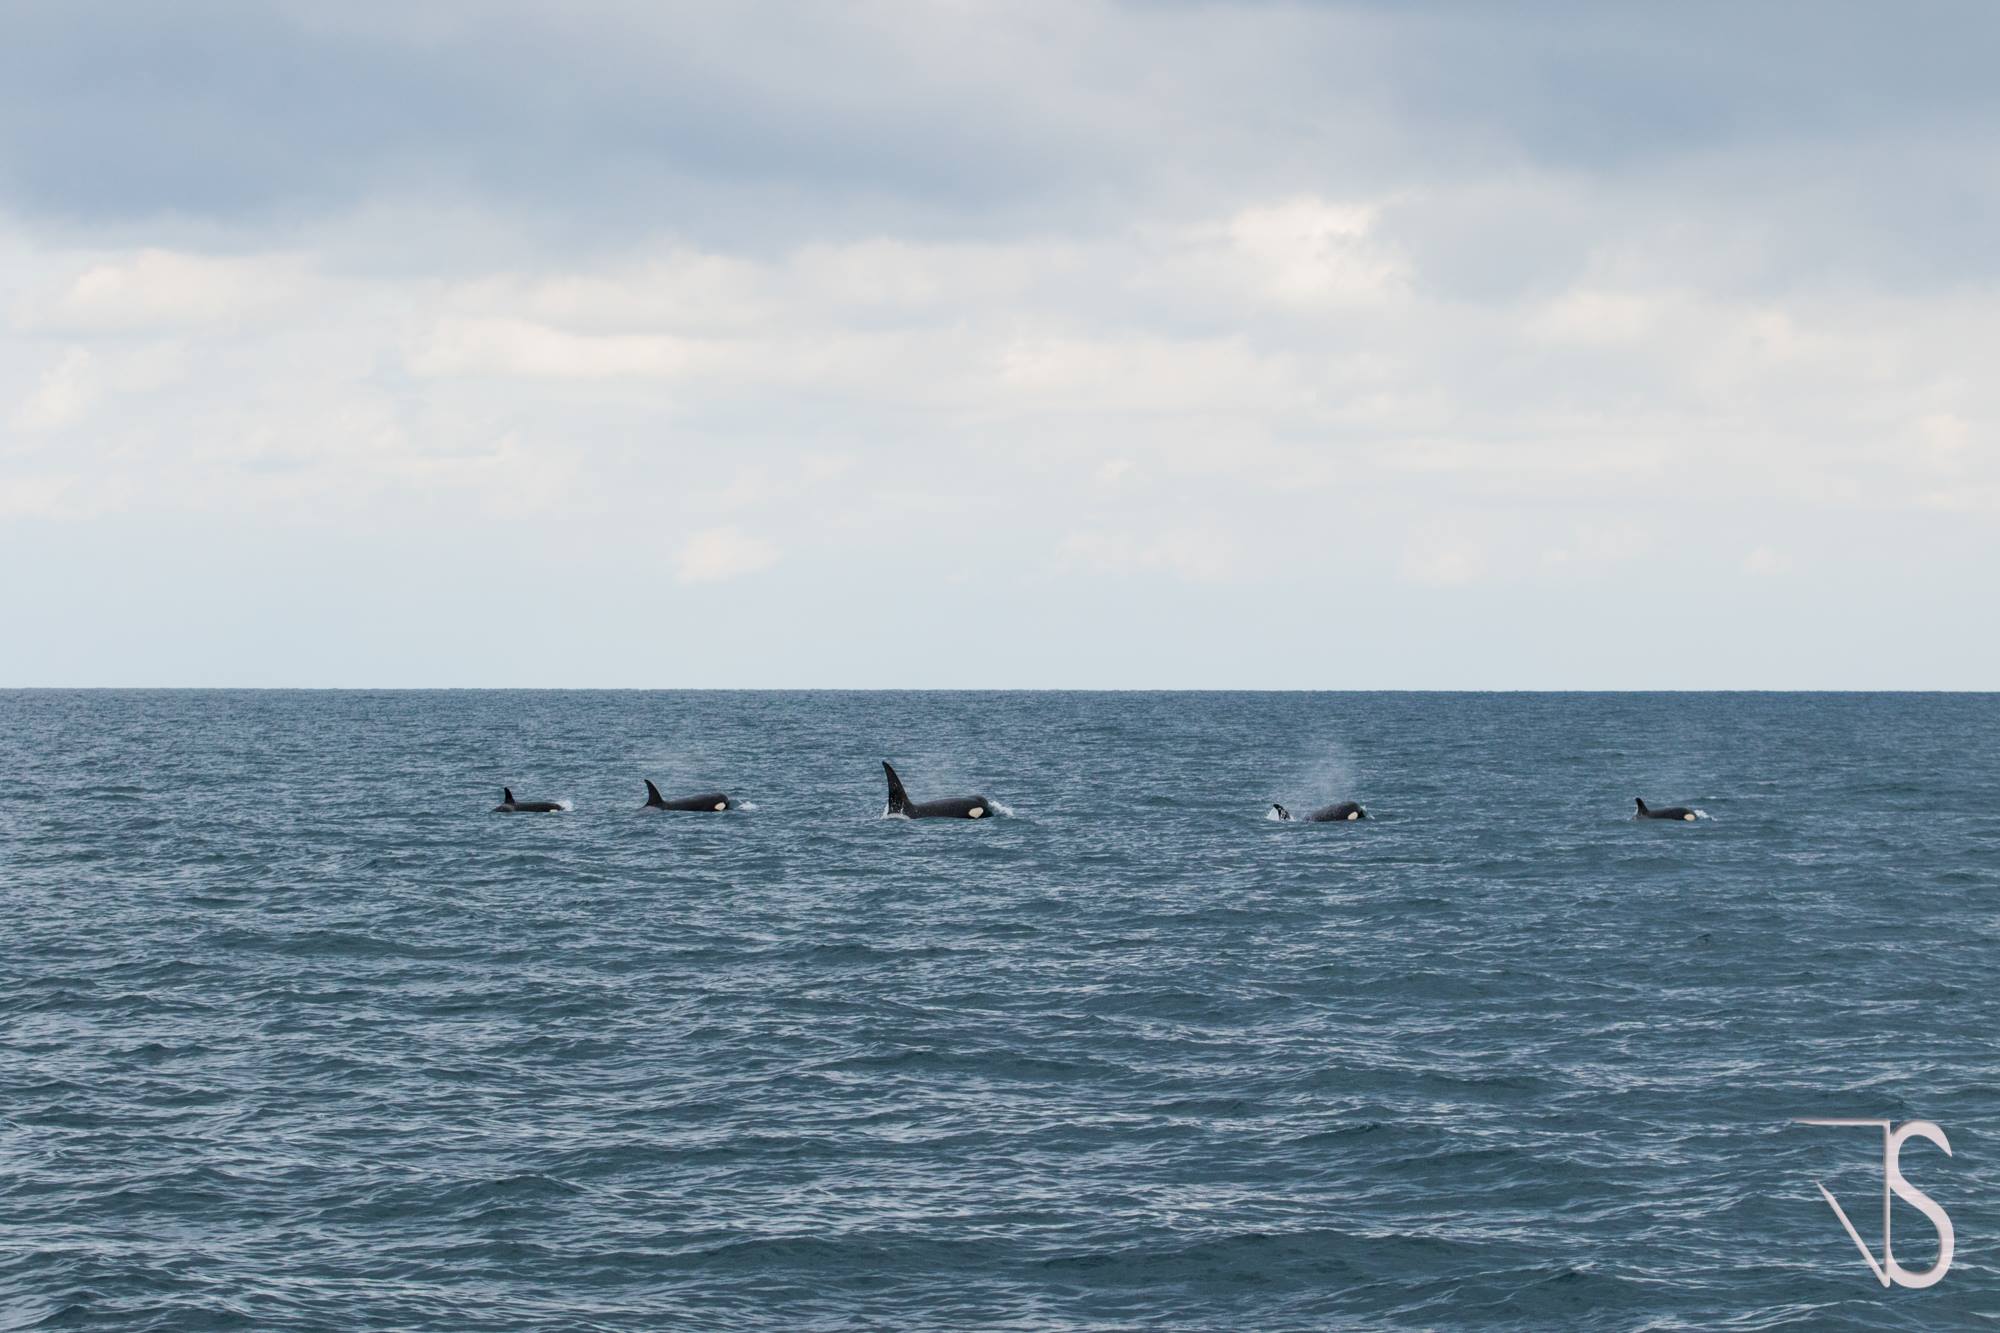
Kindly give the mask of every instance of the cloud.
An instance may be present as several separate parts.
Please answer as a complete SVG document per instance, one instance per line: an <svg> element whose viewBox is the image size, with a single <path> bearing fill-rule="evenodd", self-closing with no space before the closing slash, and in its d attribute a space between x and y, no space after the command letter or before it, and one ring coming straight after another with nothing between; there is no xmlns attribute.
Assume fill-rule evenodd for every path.
<svg viewBox="0 0 2000 1333"><path fill-rule="evenodd" d="M306 262L296 257L279 255L211 256L147 248L128 255L109 257L88 264L53 290L27 303L19 320L30 329L70 333L169 330L208 325L235 328L270 317L307 297L311 279Z"/></svg>
<svg viewBox="0 0 2000 1333"><path fill-rule="evenodd" d="M1416 584L1442 588L1469 585L1483 580L1490 574L1490 568L1481 545L1468 535L1441 524L1427 524L1408 535L1403 552L1402 567L1405 578Z"/></svg>
<svg viewBox="0 0 2000 1333"><path fill-rule="evenodd" d="M112 508L110 492L119 488L115 481L109 488L78 475L13 473L0 477L0 517L53 521L81 521L97 518Z"/></svg>
<svg viewBox="0 0 2000 1333"><path fill-rule="evenodd" d="M1058 568L1123 577L1139 574L1167 574L1184 581L1210 583L1226 580L1234 573L1235 557L1230 539L1216 532L1197 529L1175 529L1144 537L1122 532L1077 532L1064 537L1057 549Z"/></svg>
<svg viewBox="0 0 2000 1333"><path fill-rule="evenodd" d="M1793 563L1789 555L1770 546L1758 546L1750 551L1744 558L1742 565L1744 571L1754 576L1768 578L1782 575L1790 571Z"/></svg>
<svg viewBox="0 0 2000 1333"><path fill-rule="evenodd" d="M71 348L46 372L37 388L19 407L13 417L13 423L22 430L39 431L59 429L73 423L86 412L93 396L92 376L94 363L93 355L85 348Z"/></svg>
<svg viewBox="0 0 2000 1333"><path fill-rule="evenodd" d="M675 563L677 578L683 585L727 581L768 569L778 562L781 554L775 546L733 527L721 527L698 532L685 541L677 554Z"/></svg>
<svg viewBox="0 0 2000 1333"><path fill-rule="evenodd" d="M784 562L785 575L740 586L780 626L852 612L872 643L1024 643L1059 623L1092 661L1145 665L1135 620L1152 597L1242 619L1215 643L1334 635L1267 601L1265 569L1341 570L1408 634L1374 636L1381 681L1463 653L1398 654L1476 582L1553 664L1601 608L1593 582L1657 557L1689 572L1749 644L1828 584L1837 548L1903 589L1973 600L1999 555L2000 455L1989 442L2000 399L1983 355L2000 337L2000 258L1981 226L2000 205L2000 94L1977 57L2000 16L1965 13L1950 44L1885 12L1806 29L1774 11L1667 13L1359 4L732 6L449 0L408 7L194 3L193 15L80 0L0 10L0 488L11 508L94 538L61 562L40 640L61 643L61 607L143 586L212 624L215 605L265 605L295 542L322 568L368 568L381 622L457 643L487 623L447 590L469 551L575 583L524 614L606 635L603 598L670 595ZM879 598L857 613L832 590L869 586L889 560L1011 571L971 612ZM154 587L146 551L213 544L208 577ZM673 532L668 582L629 556ZM902 667L853 637L854 677ZM1648 663L1705 665L1697 634ZM715 632L716 652L752 653L743 632Z"/></svg>
<svg viewBox="0 0 2000 1333"><path fill-rule="evenodd" d="M1579 524L1563 544L1544 550L1544 565L1588 577L1614 576L1649 551L1653 544L1652 534L1637 523L1591 523Z"/></svg>
<svg viewBox="0 0 2000 1333"><path fill-rule="evenodd" d="M1246 262L1263 292L1272 300L1301 307L1335 307L1380 302L1400 293L1408 279L1405 263L1370 241L1378 213L1373 207L1306 197L1242 210L1229 220L1225 231L1234 252Z"/></svg>
<svg viewBox="0 0 2000 1333"><path fill-rule="evenodd" d="M996 349L1000 383L1015 401L1046 410L1120 411L1150 413L1243 410L1255 412L1294 405L1304 390L1281 357L1263 354L1241 338L1174 339L1104 332L1095 336L1040 336L1019 339Z"/></svg>
<svg viewBox="0 0 2000 1333"><path fill-rule="evenodd" d="M36 434L62 432L98 414L134 410L137 404L184 378L189 368L182 348L172 341L130 343L116 341L98 345L63 343L60 351L13 413L10 423L24 432Z"/></svg>
<svg viewBox="0 0 2000 1333"><path fill-rule="evenodd" d="M1915 461L1920 466L1947 473L1960 470L1973 460L1973 429L1965 419L1951 412L1932 412L1922 416L1914 424Z"/></svg>
<svg viewBox="0 0 2000 1333"><path fill-rule="evenodd" d="M1630 343L1654 329L1664 313L1660 300L1635 293L1582 288L1571 291L1532 314L1526 326L1530 335L1552 341L1592 345Z"/></svg>
<svg viewBox="0 0 2000 1333"><path fill-rule="evenodd" d="M682 339L659 335L596 335L571 332L524 320L447 318L440 321L408 360L411 372L425 377L478 376L590 380L629 377L669 379L689 372L696 363L699 348Z"/></svg>

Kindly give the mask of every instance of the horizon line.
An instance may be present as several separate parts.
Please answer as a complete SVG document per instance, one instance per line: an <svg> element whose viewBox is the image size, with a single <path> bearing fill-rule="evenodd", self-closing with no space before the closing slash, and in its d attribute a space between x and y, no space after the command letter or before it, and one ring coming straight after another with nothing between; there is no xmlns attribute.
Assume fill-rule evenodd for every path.
<svg viewBox="0 0 2000 1333"><path fill-rule="evenodd" d="M1190 694L1899 694L2000 695L2000 688L1919 686L1341 686L1004 686L998 685L884 686L538 685L0 685L0 693L148 692L157 693L682 693L833 693Z"/></svg>

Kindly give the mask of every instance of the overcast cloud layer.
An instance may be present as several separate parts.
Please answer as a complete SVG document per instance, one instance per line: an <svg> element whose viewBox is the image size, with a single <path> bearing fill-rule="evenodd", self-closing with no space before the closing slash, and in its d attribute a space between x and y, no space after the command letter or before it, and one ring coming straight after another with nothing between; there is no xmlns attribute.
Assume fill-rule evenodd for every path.
<svg viewBox="0 0 2000 1333"><path fill-rule="evenodd" d="M2000 687L2000 476L1996 203L2000 203L2000 17L1989 6L1656 6L474 3L413 5L23 4L0 9L0 676L1 684L1495 687Z"/></svg>

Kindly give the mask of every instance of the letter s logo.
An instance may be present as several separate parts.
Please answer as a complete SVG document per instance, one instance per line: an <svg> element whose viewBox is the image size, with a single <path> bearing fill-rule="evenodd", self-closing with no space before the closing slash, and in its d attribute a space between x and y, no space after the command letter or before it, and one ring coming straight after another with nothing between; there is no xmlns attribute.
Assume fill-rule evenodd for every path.
<svg viewBox="0 0 2000 1333"><path fill-rule="evenodd" d="M1884 1255L1888 1279L1908 1288L1927 1288L1942 1279L1951 1266L1954 1250L1954 1230L1946 1211L1928 1196L1907 1182L1900 1167L1900 1152L1903 1144L1912 1134L1929 1140L1950 1157L1953 1151L1942 1128L1930 1121L1910 1121L1887 1135L1885 1154L1885 1181L1888 1189L1923 1213L1938 1232L1939 1256L1933 1267L1921 1273L1912 1273L1897 1262L1889 1242L1889 1230L1885 1203Z"/></svg>

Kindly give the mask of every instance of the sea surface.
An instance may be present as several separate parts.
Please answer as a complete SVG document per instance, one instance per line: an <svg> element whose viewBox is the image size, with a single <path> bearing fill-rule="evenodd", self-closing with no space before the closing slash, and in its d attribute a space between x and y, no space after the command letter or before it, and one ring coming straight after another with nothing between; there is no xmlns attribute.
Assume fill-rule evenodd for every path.
<svg viewBox="0 0 2000 1333"><path fill-rule="evenodd" d="M2000 1327L2000 696L1784 694L0 692L0 1329L1939 1329ZM1881 1134L1794 1125L1812 1116L1936 1120L1954 1155L1911 1139L1901 1166L1954 1224L1956 1260L1937 1287L1883 1290L1817 1190L1822 1180L1879 1248ZM884 820L884 757L919 799L981 791L1009 812L987 822ZM671 793L721 788L755 807L721 816L642 812L644 777ZM1896 1258L1921 1271L1938 1252L1931 1223L1899 1201ZM1370 812L1360 824L1275 823L1266 813L1352 797ZM572 807L549 816L489 814L502 786ZM1705 811L1694 824L1633 822L1632 797Z"/></svg>

